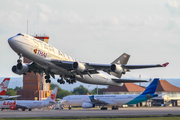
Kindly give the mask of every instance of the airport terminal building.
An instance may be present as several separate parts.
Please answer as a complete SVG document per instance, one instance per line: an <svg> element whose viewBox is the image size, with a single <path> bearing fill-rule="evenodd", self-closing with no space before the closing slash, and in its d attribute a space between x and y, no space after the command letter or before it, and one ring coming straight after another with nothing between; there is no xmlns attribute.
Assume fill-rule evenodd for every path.
<svg viewBox="0 0 180 120"><path fill-rule="evenodd" d="M147 101L142 103L140 103L134 106L180 106L180 88L175 86L171 84L165 80L159 80L159 82L156 89L156 94L160 94L160 96ZM103 94L138 94L142 93L145 89L145 87L137 85L133 83L124 83L124 85L122 86L108 86L108 88L103 90Z"/></svg>

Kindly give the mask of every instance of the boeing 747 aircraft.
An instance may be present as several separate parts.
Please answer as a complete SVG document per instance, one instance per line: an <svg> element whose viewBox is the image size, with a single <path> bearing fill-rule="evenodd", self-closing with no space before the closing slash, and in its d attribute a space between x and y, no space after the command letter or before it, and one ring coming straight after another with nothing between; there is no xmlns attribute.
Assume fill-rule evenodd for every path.
<svg viewBox="0 0 180 120"><path fill-rule="evenodd" d="M50 106L56 103L56 97L58 88L56 87L52 92L50 96L46 99L42 101L25 100L10 100L0 101L0 108L3 109L7 109L16 110L20 108L23 110L21 111L25 111L25 109L28 109L30 111L34 108L40 108Z"/></svg>
<svg viewBox="0 0 180 120"><path fill-rule="evenodd" d="M46 79L46 83L50 83L51 82L50 77L51 75L54 79L56 75L60 75L61 79L56 80L61 84L63 84L66 82L64 80L70 84L73 84L77 80L84 83L103 85L115 85L120 86L124 84L122 83L135 82L147 82L144 80L136 80L120 79L122 74L124 74L132 69L152 68L153 67L166 67L169 63L162 64L146 65L127 65L130 55L129 55L125 53L123 54L110 64L102 64L88 63L82 62L63 53L51 45L33 37L23 33L20 33L8 39L8 42L11 48L19 55L19 59L17 61L17 65L12 66L12 71L17 74L21 75L33 71L34 73L38 73L42 75L44 73L46 74L45 79ZM27 58L33 61L32 63L28 64L24 64L21 60L22 56Z"/></svg>
<svg viewBox="0 0 180 120"><path fill-rule="evenodd" d="M61 105L69 105L69 109L71 109L70 105L71 106L82 106L84 108L92 108L96 106L103 106L101 109L103 110L107 110L107 107L104 106L111 106L112 106L112 109L117 110L118 108L118 106L134 104L140 103L147 100L158 96L157 94L154 94L156 90L156 89L159 79L155 78L151 83L146 89L144 92L139 95L135 94L119 95L111 94L113 95L70 95L63 98Z"/></svg>

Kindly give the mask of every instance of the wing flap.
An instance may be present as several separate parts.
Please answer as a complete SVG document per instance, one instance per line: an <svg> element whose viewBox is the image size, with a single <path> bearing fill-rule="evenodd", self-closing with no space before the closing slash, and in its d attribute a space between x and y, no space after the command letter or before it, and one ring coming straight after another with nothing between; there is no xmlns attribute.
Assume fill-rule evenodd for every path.
<svg viewBox="0 0 180 120"><path fill-rule="evenodd" d="M87 63L88 66L93 68L97 70L102 70L109 69L111 65L112 64L101 64L91 63Z"/></svg>
<svg viewBox="0 0 180 120"><path fill-rule="evenodd" d="M57 60L53 59L52 61L51 59L51 62L58 66L63 68L69 71L72 70L73 70L72 65L74 62L69 61L65 61Z"/></svg>
<svg viewBox="0 0 180 120"><path fill-rule="evenodd" d="M114 82L119 83L128 83L141 82L149 82L146 80L139 80L125 79L112 79Z"/></svg>

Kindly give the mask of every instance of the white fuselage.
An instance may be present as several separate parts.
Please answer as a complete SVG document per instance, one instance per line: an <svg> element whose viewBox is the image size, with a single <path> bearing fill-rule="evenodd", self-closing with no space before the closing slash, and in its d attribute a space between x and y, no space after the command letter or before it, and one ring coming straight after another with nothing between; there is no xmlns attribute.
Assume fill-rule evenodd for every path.
<svg viewBox="0 0 180 120"><path fill-rule="evenodd" d="M73 62L77 61L77 60L63 53L49 44L46 43L40 40L28 35L24 34L24 36L15 36L8 39L9 44L14 51L19 54L19 52L23 56L33 61L43 68L47 70L47 69L56 74L60 75L64 74L69 75L73 75L69 71L52 63L51 61L52 59L69 61L73 61ZM103 71L99 71L98 70L99 74L92 74L92 78L88 75L84 75L85 78L83 78L78 75L76 75L76 79L81 82L86 83L104 85L115 85L122 86L122 83L117 83L112 80L112 78L117 78L113 76L108 74Z"/></svg>
<svg viewBox="0 0 180 120"><path fill-rule="evenodd" d="M125 104L137 97L139 95L134 94L131 94L127 95L94 95L94 98L105 102L109 104L106 106L120 106ZM91 101L89 97L89 96L93 96L91 95L71 95L64 97L63 100L67 101L64 103L65 105L78 106L82 106L83 103L91 103Z"/></svg>
<svg viewBox="0 0 180 120"><path fill-rule="evenodd" d="M0 108L10 108L10 106L15 106L17 104L20 106L27 106L28 109L39 108L45 107L53 105L52 103L49 103L49 101L38 101L24 100L7 100L3 101L0 101Z"/></svg>

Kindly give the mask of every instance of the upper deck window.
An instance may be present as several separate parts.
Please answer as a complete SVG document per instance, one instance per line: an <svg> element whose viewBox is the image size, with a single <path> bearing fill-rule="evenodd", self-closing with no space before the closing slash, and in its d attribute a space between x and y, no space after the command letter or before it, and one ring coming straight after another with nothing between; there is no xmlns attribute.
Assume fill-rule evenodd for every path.
<svg viewBox="0 0 180 120"><path fill-rule="evenodd" d="M21 35L22 36L24 36L24 35L20 33L16 35L19 36Z"/></svg>

